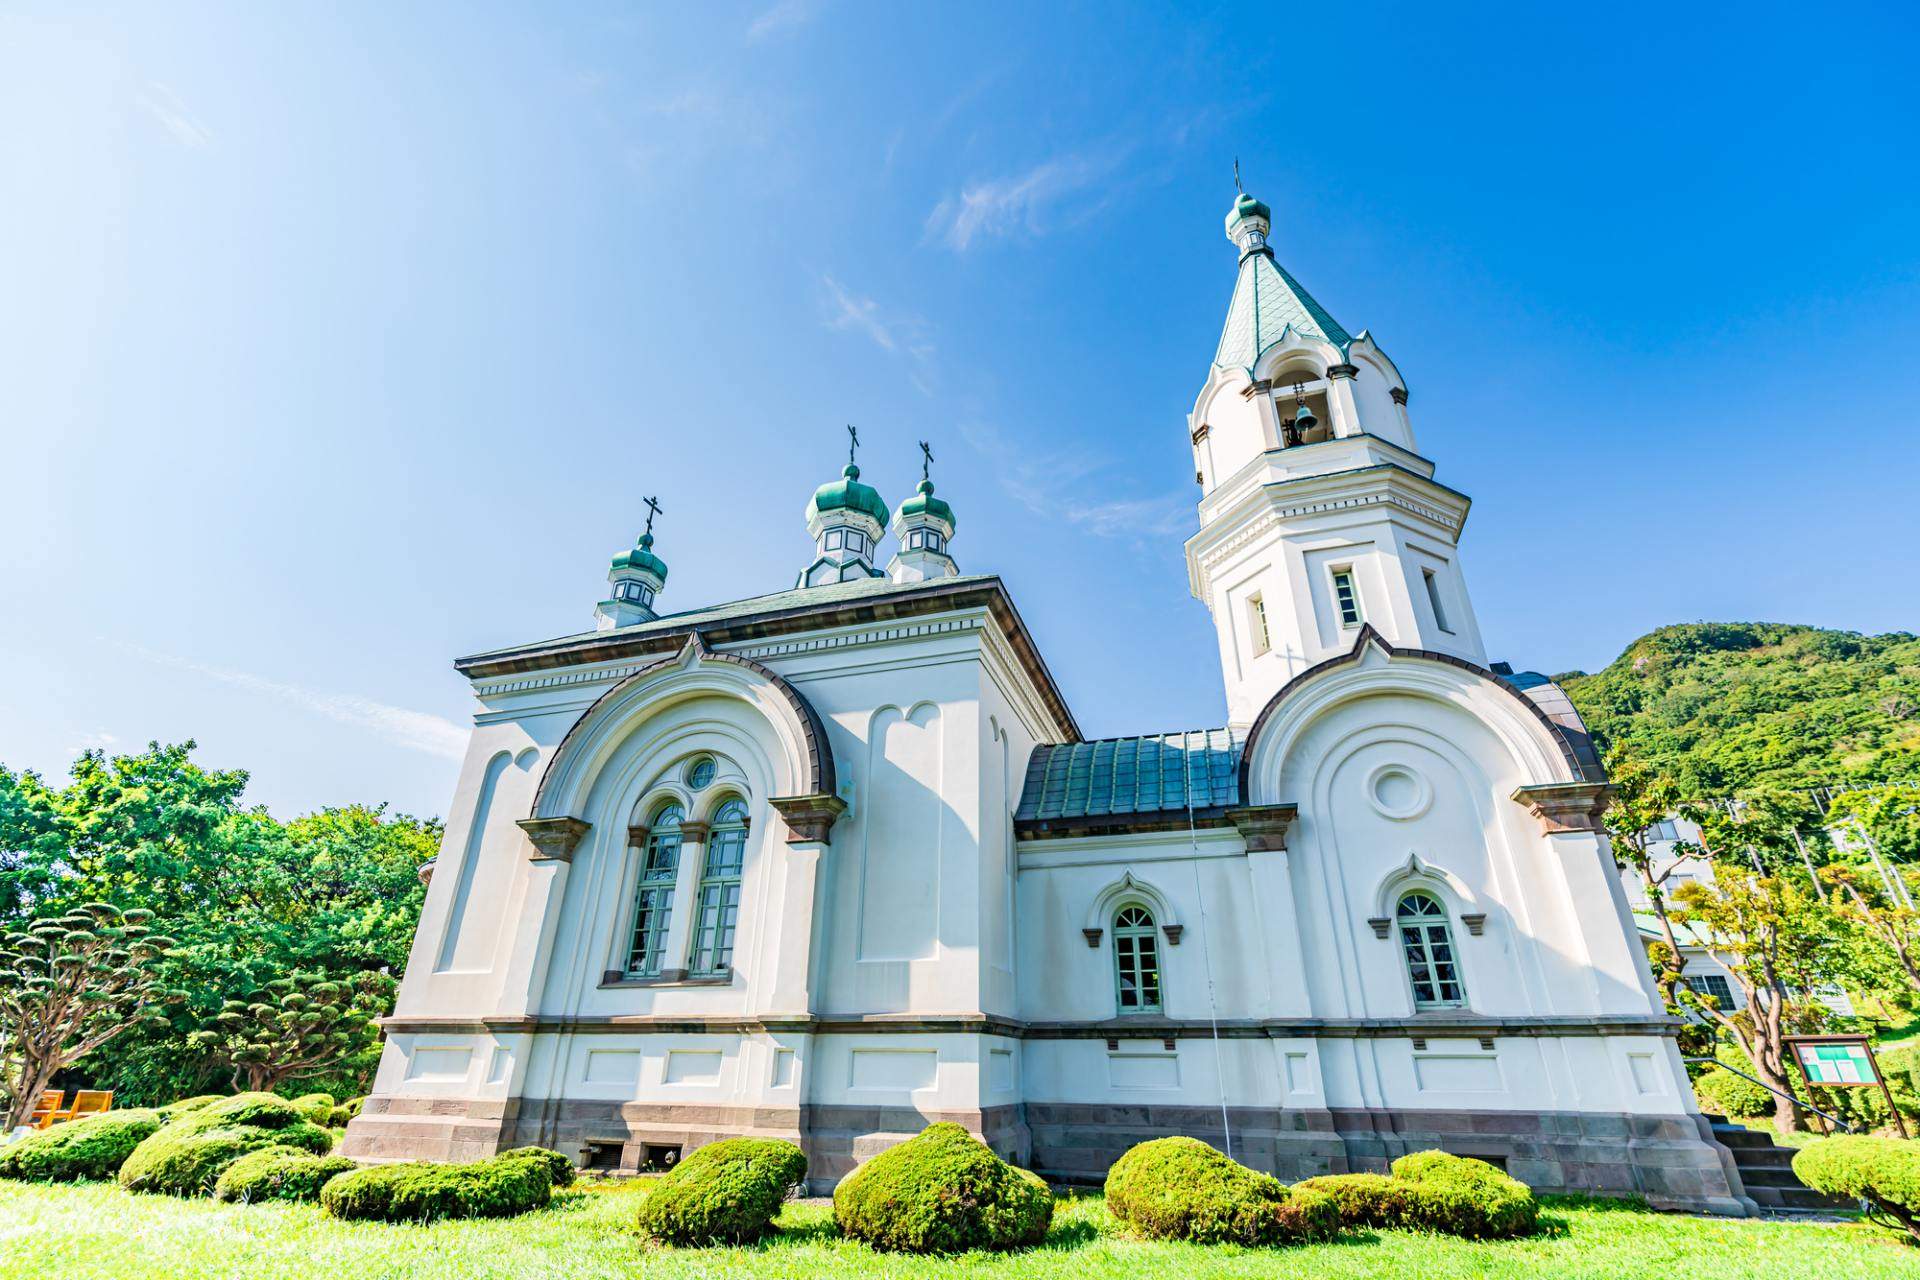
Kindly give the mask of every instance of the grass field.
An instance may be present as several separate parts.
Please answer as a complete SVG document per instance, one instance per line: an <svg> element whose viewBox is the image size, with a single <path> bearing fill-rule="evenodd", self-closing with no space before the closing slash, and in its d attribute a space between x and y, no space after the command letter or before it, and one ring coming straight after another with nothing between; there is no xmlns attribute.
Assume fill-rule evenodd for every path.
<svg viewBox="0 0 1920 1280"><path fill-rule="evenodd" d="M1551 1280L1567 1277L1711 1277L1715 1280L1869 1280L1920 1275L1920 1252L1871 1225L1712 1220L1654 1214L1617 1203L1550 1200L1546 1233L1530 1240L1481 1244L1395 1232L1367 1233L1330 1245L1268 1250L1154 1244L1128 1239L1118 1230L1096 1195L1063 1202L1046 1246L1023 1254L927 1259L881 1255L835 1236L828 1207L814 1202L787 1206L774 1239L749 1249L673 1250L643 1246L632 1227L638 1185L563 1193L549 1210L510 1220L413 1227L337 1223L309 1206L232 1206L124 1193L112 1184L52 1186L0 1182L0 1277L72 1280L227 1280L484 1280L491 1277L643 1278L724 1277L1020 1277L1024 1280L1117 1277L1343 1280L1349 1277L1504 1277Z"/></svg>

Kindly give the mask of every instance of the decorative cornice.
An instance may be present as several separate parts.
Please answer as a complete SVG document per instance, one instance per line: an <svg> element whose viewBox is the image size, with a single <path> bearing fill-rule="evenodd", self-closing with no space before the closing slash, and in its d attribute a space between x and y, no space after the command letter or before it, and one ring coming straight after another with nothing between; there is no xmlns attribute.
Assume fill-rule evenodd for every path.
<svg viewBox="0 0 1920 1280"><path fill-rule="evenodd" d="M1482 936L1486 917L1486 913L1463 913L1460 917L1470 936Z"/></svg>
<svg viewBox="0 0 1920 1280"><path fill-rule="evenodd" d="M711 824L707 821L683 820L678 828L683 844L704 844L710 834Z"/></svg>
<svg viewBox="0 0 1920 1280"><path fill-rule="evenodd" d="M1403 406L1407 405L1409 397L1409 393L1405 388L1396 386L1390 389L1390 396L1396 404Z"/></svg>
<svg viewBox="0 0 1920 1280"><path fill-rule="evenodd" d="M1388 936L1388 932L1392 922L1389 917L1380 916L1378 917L1369 917L1367 922L1378 939L1384 939Z"/></svg>
<svg viewBox="0 0 1920 1280"><path fill-rule="evenodd" d="M1098 949L1105 930L1096 927L1082 929L1083 935L1089 948Z"/></svg>
<svg viewBox="0 0 1920 1280"><path fill-rule="evenodd" d="M847 802L832 794L816 793L806 795L770 798L769 803L781 817L789 830L785 840L790 844L829 842L831 829L835 821L847 808Z"/></svg>
<svg viewBox="0 0 1920 1280"><path fill-rule="evenodd" d="M1178 924L1166 924L1162 926L1162 930L1170 946L1179 946L1185 926Z"/></svg>
<svg viewBox="0 0 1920 1280"><path fill-rule="evenodd" d="M1287 831L1298 815L1298 805L1286 803L1227 809L1225 816L1242 834L1248 852L1285 852L1287 848Z"/></svg>
<svg viewBox="0 0 1920 1280"><path fill-rule="evenodd" d="M1549 834L1604 831L1603 815L1613 796L1613 788L1610 783L1589 781L1522 786L1514 791L1511 798L1526 807L1541 824L1543 831Z"/></svg>
<svg viewBox="0 0 1920 1280"><path fill-rule="evenodd" d="M1191 431L1191 443L1197 445L1206 439L1210 433L1210 424L1202 423Z"/></svg>
<svg viewBox="0 0 1920 1280"><path fill-rule="evenodd" d="M563 816L546 818L530 818L518 820L517 824L526 834L533 847L532 860L569 863L581 839L590 828L591 824L577 817Z"/></svg>
<svg viewBox="0 0 1920 1280"><path fill-rule="evenodd" d="M1351 379L1356 378L1359 371L1358 367L1349 363L1344 363L1330 366L1327 372L1328 379Z"/></svg>

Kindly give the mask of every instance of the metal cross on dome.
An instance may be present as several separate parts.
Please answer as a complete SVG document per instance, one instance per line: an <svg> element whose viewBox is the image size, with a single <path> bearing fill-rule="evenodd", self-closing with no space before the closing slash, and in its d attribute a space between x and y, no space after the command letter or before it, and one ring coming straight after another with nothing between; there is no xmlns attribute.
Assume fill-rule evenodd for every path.
<svg viewBox="0 0 1920 1280"><path fill-rule="evenodd" d="M650 536L655 516L662 513L663 509L658 502L656 497L646 497L642 500L649 511L644 532Z"/></svg>
<svg viewBox="0 0 1920 1280"><path fill-rule="evenodd" d="M855 461L855 453L859 442L856 427L849 423L846 427L850 437L849 450L849 465L853 465Z"/></svg>
<svg viewBox="0 0 1920 1280"><path fill-rule="evenodd" d="M930 464L935 459L928 442L921 440L918 444L923 456L923 482L930 481Z"/></svg>
<svg viewBox="0 0 1920 1280"><path fill-rule="evenodd" d="M1239 159L1236 155L1233 166L1234 178L1237 193L1244 194L1244 188L1242 184Z"/></svg>

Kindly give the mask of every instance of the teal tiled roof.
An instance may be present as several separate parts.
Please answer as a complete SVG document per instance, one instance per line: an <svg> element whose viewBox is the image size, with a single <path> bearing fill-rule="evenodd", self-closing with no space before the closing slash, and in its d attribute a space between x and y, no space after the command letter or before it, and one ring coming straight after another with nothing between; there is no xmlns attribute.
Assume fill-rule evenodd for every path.
<svg viewBox="0 0 1920 1280"><path fill-rule="evenodd" d="M815 493L807 506L806 517L810 522L818 512L847 509L866 514L885 528L890 514L885 503L875 489L860 482L860 469L851 463L843 470L843 479L821 486Z"/></svg>
<svg viewBox="0 0 1920 1280"><path fill-rule="evenodd" d="M1276 263L1269 252L1262 250L1249 253L1242 261L1230 309L1215 358L1215 365L1238 367L1251 372L1262 354L1282 340L1289 329L1310 339L1331 344L1345 354L1354 339L1287 271Z"/></svg>
<svg viewBox="0 0 1920 1280"><path fill-rule="evenodd" d="M1244 743L1242 731L1225 728L1038 746L1030 757L1017 820L1042 820L1186 810L1190 801L1195 809L1219 808L1239 804L1238 766Z"/></svg>

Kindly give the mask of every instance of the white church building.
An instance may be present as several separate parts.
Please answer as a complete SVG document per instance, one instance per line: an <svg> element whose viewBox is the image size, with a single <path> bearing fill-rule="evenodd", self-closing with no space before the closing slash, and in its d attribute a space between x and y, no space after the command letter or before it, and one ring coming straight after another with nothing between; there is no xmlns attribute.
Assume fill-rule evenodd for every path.
<svg viewBox="0 0 1920 1280"><path fill-rule="evenodd" d="M1267 206L1241 195L1226 220L1238 271L1226 324L1187 423L1201 495L1187 569L1216 626L1229 723L1210 729L1086 741L1002 579L956 567L954 510L924 480L895 512L852 464L806 506L813 553L791 591L676 612L659 610L668 574L650 531L614 560L594 630L460 659L479 706L374 1092L343 1148L359 1158L467 1158L538 1142L604 1168L657 1168L723 1135L779 1135L807 1149L816 1191L933 1120L958 1120L1010 1157L1058 1181L1097 1181L1120 1152L1148 1137L1191 1133L1283 1178L1380 1167L1400 1153L1434 1147L1495 1160L1538 1189L1641 1193L1658 1205L1739 1213L1751 1202L1698 1114L1598 820L1608 787L1578 714L1553 683L1487 660L1459 556L1469 498L1439 482L1412 434L1405 380L1369 334L1344 330L1273 257Z"/></svg>

